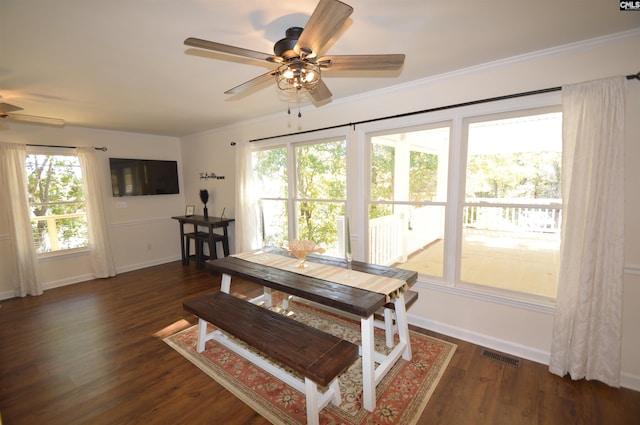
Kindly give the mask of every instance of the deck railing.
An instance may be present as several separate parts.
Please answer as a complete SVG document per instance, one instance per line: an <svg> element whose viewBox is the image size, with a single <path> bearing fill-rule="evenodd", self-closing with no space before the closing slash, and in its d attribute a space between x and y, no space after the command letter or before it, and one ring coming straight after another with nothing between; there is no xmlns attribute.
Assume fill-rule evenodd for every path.
<svg viewBox="0 0 640 425"><path fill-rule="evenodd" d="M31 217L32 229L37 253L56 251L63 249L77 248L87 246L87 242L86 233L77 237L59 238L58 234L64 226L58 224L64 220L82 221L84 224L84 231L86 232L86 213L75 213L71 214L67 214L44 216ZM43 222L46 230L46 235L42 236L38 234L38 223ZM63 242L62 246L60 246L60 242Z"/></svg>
<svg viewBox="0 0 640 425"><path fill-rule="evenodd" d="M404 210L395 214L369 220L369 261L378 264L387 265L405 261L411 254L444 237L444 208L429 206ZM562 219L560 201L556 199L546 199L526 200L527 203L517 204L511 199L475 199L463 208L463 227L468 228L526 233L560 233Z"/></svg>

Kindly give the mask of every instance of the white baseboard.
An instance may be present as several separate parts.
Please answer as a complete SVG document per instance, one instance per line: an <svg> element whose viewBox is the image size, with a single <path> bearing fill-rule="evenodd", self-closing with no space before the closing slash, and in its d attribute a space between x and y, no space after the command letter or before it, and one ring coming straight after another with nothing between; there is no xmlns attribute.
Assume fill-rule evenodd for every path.
<svg viewBox="0 0 640 425"><path fill-rule="evenodd" d="M622 387L637 391L640 391L640 376L630 374L622 372L621 377L621 387Z"/></svg>
<svg viewBox="0 0 640 425"><path fill-rule="evenodd" d="M43 289L44 291L56 288L70 285L83 282L94 279L94 276L91 274L86 274L84 275L80 275L60 280L47 282L43 283Z"/></svg>
<svg viewBox="0 0 640 425"><path fill-rule="evenodd" d="M469 342L484 347L492 349L514 356L522 358L545 365L549 365L550 353L542 350L536 349L474 332L461 328L423 318L419 316L408 314L408 320L411 325ZM640 376L622 372L620 377L621 387L627 388L636 391L640 391Z"/></svg>
<svg viewBox="0 0 640 425"><path fill-rule="evenodd" d="M79 275L59 280L46 282L43 283L43 291L88 281L94 279L93 274L85 274L83 275ZM117 268L117 273L123 273L136 270L176 261L182 258L179 256L173 256L151 261L127 265ZM9 290L0 292L0 301L17 297L19 295L13 290Z"/></svg>
<svg viewBox="0 0 640 425"><path fill-rule="evenodd" d="M549 352L545 352L540 350L481 334L465 329L434 321L416 315L408 314L409 323L416 326L479 345L539 363L545 364L549 364Z"/></svg>
<svg viewBox="0 0 640 425"><path fill-rule="evenodd" d="M179 260L182 258L179 256L170 256L172 257L167 257L145 262L133 264L130 264L125 266L117 267L117 273L123 273L150 267L159 265Z"/></svg>
<svg viewBox="0 0 640 425"><path fill-rule="evenodd" d="M16 292L12 290L8 290L10 291L4 291L0 292L0 301L13 298L17 296Z"/></svg>

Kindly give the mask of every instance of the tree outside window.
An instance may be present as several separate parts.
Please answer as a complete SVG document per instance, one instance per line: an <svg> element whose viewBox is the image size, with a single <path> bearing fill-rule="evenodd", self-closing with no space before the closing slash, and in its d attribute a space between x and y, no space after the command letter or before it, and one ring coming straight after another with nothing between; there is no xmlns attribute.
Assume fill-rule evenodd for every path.
<svg viewBox="0 0 640 425"><path fill-rule="evenodd" d="M88 246L88 237L85 200L82 176L78 159L76 155L28 154L26 160L25 165L27 177L27 189L29 200L34 241L37 253L44 253L77 248L83 248Z"/></svg>
<svg viewBox="0 0 640 425"><path fill-rule="evenodd" d="M308 239L320 244L331 254L341 256L339 249L338 224L344 215L346 198L346 140L336 140L253 151L254 180L260 197L260 210L263 238L265 245L280 245L290 239Z"/></svg>

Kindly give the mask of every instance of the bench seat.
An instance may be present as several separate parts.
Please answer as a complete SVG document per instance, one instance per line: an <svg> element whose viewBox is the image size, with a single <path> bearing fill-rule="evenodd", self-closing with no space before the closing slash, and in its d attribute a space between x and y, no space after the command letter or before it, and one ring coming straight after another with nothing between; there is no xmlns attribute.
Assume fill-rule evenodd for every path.
<svg viewBox="0 0 640 425"><path fill-rule="evenodd" d="M219 291L184 303L184 309L199 317L198 352L202 352L206 341L213 339L226 346L307 395L307 421L311 424L318 424L318 412L330 401L340 404L340 393L336 378L342 371L353 363L358 355L358 347L350 342L341 339L277 313L232 296L224 292ZM284 377L282 369L272 370L274 366L257 356L252 356L234 343L219 331L207 333L207 322L253 347L279 363L290 368L305 377L304 387L298 379L288 375ZM316 385L329 388L324 393L320 393Z"/></svg>

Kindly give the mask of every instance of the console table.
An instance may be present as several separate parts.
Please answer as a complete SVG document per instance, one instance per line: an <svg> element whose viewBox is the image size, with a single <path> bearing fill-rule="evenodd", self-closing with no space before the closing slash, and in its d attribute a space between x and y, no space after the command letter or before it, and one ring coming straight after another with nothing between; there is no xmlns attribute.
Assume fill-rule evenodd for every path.
<svg viewBox="0 0 640 425"><path fill-rule="evenodd" d="M222 228L223 232L222 239L224 256L229 256L228 225L236 220L232 218L210 217L205 217L201 215L194 215L192 216L175 216L171 218L179 221L180 229L181 251L182 260L183 264L187 264L185 240L185 235L184 224L192 224L194 233L198 233L198 227L206 227L209 238L209 249L212 250L215 246L215 235L213 228Z"/></svg>

